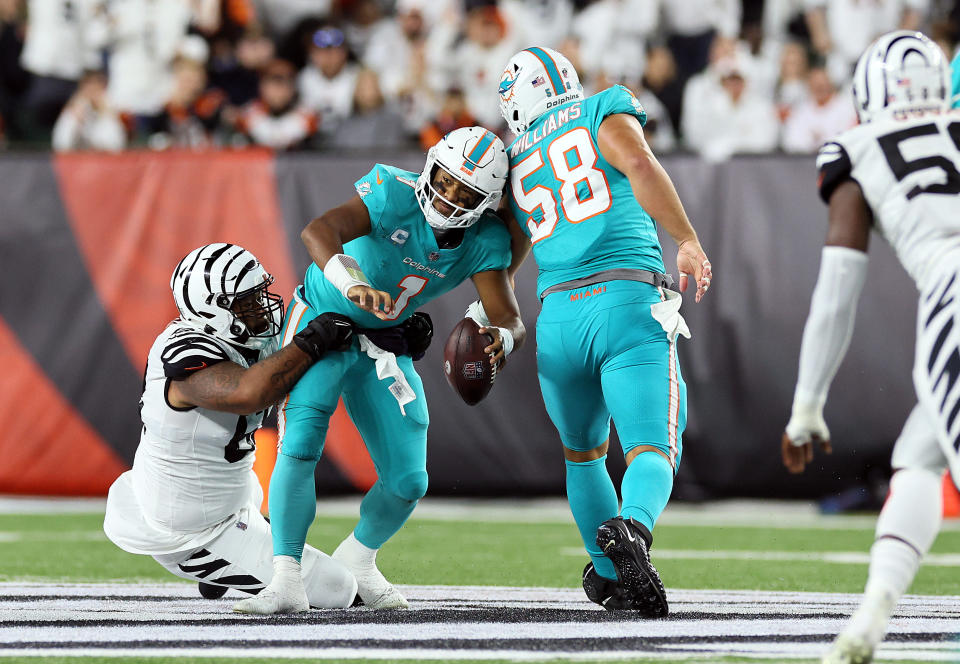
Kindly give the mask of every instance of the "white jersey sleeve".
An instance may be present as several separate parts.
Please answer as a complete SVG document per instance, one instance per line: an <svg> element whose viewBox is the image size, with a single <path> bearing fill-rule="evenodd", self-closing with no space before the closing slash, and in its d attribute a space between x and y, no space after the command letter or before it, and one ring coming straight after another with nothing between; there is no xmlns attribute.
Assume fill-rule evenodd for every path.
<svg viewBox="0 0 960 664"><path fill-rule="evenodd" d="M196 540L184 535L201 533L217 527L251 500L252 472L255 445L254 434L261 424L264 412L246 416L194 407L174 408L167 400L167 391L171 381L185 379L194 372L226 360L247 368L260 356L189 326L178 320L170 324L156 340L149 353L141 402L142 431L132 470L125 474L127 490L116 495L133 492L137 505L136 509L108 503L108 515L111 519L111 539L126 550L135 539L139 553L170 553L172 543ZM145 532L156 534L156 551L146 551L144 543L152 540Z"/></svg>
<svg viewBox="0 0 960 664"><path fill-rule="evenodd" d="M179 328L167 337L166 343L160 352L160 359L165 377L172 380L181 380L186 378L194 372L230 359L223 347L210 336L189 328Z"/></svg>
<svg viewBox="0 0 960 664"><path fill-rule="evenodd" d="M941 261L954 260L960 246L960 115L950 113L941 115L927 115L905 120L888 119L860 125L844 132L822 147L817 160L819 193L826 203L839 183L849 179L857 182L872 213L875 228L891 246L901 263L922 292Z"/></svg>

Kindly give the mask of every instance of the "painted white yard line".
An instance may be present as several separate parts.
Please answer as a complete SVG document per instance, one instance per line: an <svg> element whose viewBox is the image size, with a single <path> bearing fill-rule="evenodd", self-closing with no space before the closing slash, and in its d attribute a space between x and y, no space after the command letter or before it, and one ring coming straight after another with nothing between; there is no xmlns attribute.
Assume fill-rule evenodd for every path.
<svg viewBox="0 0 960 664"><path fill-rule="evenodd" d="M88 530L86 531L69 531L65 532L41 531L0 532L0 542L55 542L78 541L108 541L108 539L102 530Z"/></svg>
<svg viewBox="0 0 960 664"><path fill-rule="evenodd" d="M730 526L787 529L807 528L830 529L873 529L876 522L876 514L822 515L813 501L753 500L728 499L693 504L678 502L669 503L657 525L698 526ZM449 521L574 523L566 500L561 498L525 499L468 499L427 496L416 508L412 519ZM0 514L35 514L104 513L105 498L43 498L0 495ZM319 498L317 505L317 517L358 517L361 496ZM960 519L948 519L943 522L943 531L960 531Z"/></svg>
<svg viewBox="0 0 960 664"><path fill-rule="evenodd" d="M763 561L805 561L841 564L868 564L870 560L869 552L788 552L733 550L690 550L651 548L651 554L654 559L728 560ZM928 554L923 561L924 566L960 567L960 554ZM580 557L585 555L583 549L572 547L560 548L561 555Z"/></svg>

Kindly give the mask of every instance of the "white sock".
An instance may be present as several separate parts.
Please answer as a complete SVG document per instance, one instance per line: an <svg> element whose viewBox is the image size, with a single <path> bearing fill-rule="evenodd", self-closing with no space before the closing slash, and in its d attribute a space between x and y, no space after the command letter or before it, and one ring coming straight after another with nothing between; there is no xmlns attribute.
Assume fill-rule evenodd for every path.
<svg viewBox="0 0 960 664"><path fill-rule="evenodd" d="M337 551L347 555L351 564L360 567L374 567L378 550L367 547L357 540L352 531L349 536L339 545Z"/></svg>
<svg viewBox="0 0 960 664"><path fill-rule="evenodd" d="M888 620L901 596L908 590L919 568L922 556L928 551L939 530L942 518L942 497L939 475L929 470L913 468L901 470L895 473L891 481L891 492L878 519L876 530L876 539L871 549L869 573L863 599L844 632L864 635L875 645L883 636Z"/></svg>
<svg viewBox="0 0 960 664"><path fill-rule="evenodd" d="M302 582L301 572L301 563L291 556L282 555L273 557L273 566L274 574L272 583L275 585L280 584L285 584L293 582Z"/></svg>

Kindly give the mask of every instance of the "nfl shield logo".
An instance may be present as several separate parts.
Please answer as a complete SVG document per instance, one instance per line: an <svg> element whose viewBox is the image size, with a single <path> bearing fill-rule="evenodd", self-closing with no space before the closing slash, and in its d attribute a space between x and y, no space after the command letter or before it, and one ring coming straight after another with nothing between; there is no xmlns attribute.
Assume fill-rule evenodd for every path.
<svg viewBox="0 0 960 664"><path fill-rule="evenodd" d="M428 256L428 260L430 261L434 261L438 260L440 256L439 252L435 251L432 251Z"/></svg>
<svg viewBox="0 0 960 664"><path fill-rule="evenodd" d="M478 379L482 377L482 363L478 361L476 362L468 362L463 365L462 372L465 379L472 380Z"/></svg>

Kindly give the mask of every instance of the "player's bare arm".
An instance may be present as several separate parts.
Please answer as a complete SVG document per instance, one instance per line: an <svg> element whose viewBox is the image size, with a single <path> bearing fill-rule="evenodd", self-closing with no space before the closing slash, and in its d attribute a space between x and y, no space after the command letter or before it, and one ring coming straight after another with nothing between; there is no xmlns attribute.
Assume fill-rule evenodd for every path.
<svg viewBox="0 0 960 664"><path fill-rule="evenodd" d="M506 270L491 270L474 274L472 278L484 310L491 325L479 328L481 332L489 334L494 338L494 342L483 350L487 353L492 354L490 362L494 364L503 362L508 354L523 345L526 333L521 317L518 304ZM506 348L503 330L507 330L513 341L506 341Z"/></svg>
<svg viewBox="0 0 960 664"><path fill-rule="evenodd" d="M246 369L236 363L224 361L197 371L183 381L171 381L168 390L168 400L172 406L180 408L197 406L211 410L247 415L264 409L275 403L287 393L312 364L311 357L294 345L290 345Z"/></svg>
<svg viewBox="0 0 960 664"><path fill-rule="evenodd" d="M355 196L347 202L326 212L309 223L301 233L301 238L308 252L315 263L328 275L328 269L341 271L342 266L335 260L332 265L330 260L343 255L343 245L352 240L369 234L372 229L368 210L359 196ZM364 279L357 279L351 283L351 268L347 266L345 279L348 286L344 295L360 308L373 314L382 320L386 320L393 307L393 300L390 294L363 283Z"/></svg>
<svg viewBox="0 0 960 664"><path fill-rule="evenodd" d="M830 198L829 207L829 225L825 245L845 247L867 253L873 220L872 214L859 185L853 180L847 180L837 186Z"/></svg>
<svg viewBox="0 0 960 664"><path fill-rule="evenodd" d="M505 224L511 236L511 262L507 269L508 277L511 287L515 288L515 275L531 251L532 245L530 239L522 230L513 214L505 197L501 202L497 214Z"/></svg>
<svg viewBox="0 0 960 664"><path fill-rule="evenodd" d="M698 303L711 285L712 278L712 267L684 210L678 195L668 175L656 158L646 141L640 124L635 117L625 114L613 114L604 119L597 133L598 148L605 159L629 179L636 200L670 235L678 245L677 267L680 273L679 285L682 292L686 290L688 275L693 275L697 288L695 299Z"/></svg>
<svg viewBox="0 0 960 664"><path fill-rule="evenodd" d="M196 371L183 380L170 381L167 396L170 405L179 408L198 407L241 415L248 415L265 409L280 400L325 352L343 350L352 342L353 328L351 320L337 314L325 313L313 320L293 338L292 343L247 368L231 361L222 361Z"/></svg>
<svg viewBox="0 0 960 664"><path fill-rule="evenodd" d="M791 417L781 441L782 462L790 473L801 473L814 457L814 444L827 454L832 451L829 433L822 416L822 408L830 382L846 351L860 288L851 283L857 279L843 273L850 270L843 262L859 261L858 254L862 253L863 270L872 224L872 215L859 185L849 178L837 186L829 198L829 225L825 246L853 252L847 255L824 252L820 274L814 293L801 347L800 374ZM847 329L846 338L833 338L820 332L822 325L835 329Z"/></svg>

